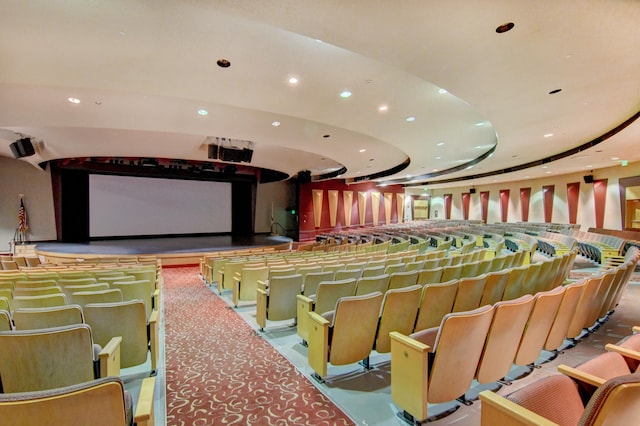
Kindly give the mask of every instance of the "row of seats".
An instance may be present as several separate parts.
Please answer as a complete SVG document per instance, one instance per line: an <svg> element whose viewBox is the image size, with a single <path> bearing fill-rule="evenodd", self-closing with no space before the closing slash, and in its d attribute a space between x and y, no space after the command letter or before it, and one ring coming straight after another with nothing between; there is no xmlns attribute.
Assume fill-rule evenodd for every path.
<svg viewBox="0 0 640 426"><path fill-rule="evenodd" d="M555 351L562 347L567 339L574 341L584 336L590 328L596 327L610 315L617 304L638 260L638 251L633 260L613 270L609 270L584 280L538 293L534 296L528 295L461 313L446 314L439 327L421 331L408 336L397 332L391 332L391 374L392 398L394 403L404 411L406 417L422 421L428 418L427 403L439 403L456 400L467 393L474 379L481 383L493 382L505 377L513 365L530 367L539 357L542 350Z"/></svg>
<svg viewBox="0 0 640 426"><path fill-rule="evenodd" d="M508 269L475 277L449 281L445 283L407 286L400 289L374 289L376 294L385 295L378 305L379 315L364 315L362 311L353 318L358 318L358 326L353 328L353 322L342 331L348 333L375 339L373 346L368 344L366 339L361 345L359 354L365 353L367 358L370 351L374 349L378 352L389 352L389 331L395 331L407 334L437 327L446 314L472 310L484 305L490 305L502 299L504 289L512 271ZM338 349L327 338L330 329L335 336L338 329L330 320L334 315L332 311L338 311L338 305L347 299L354 306L362 305L359 309L371 309L369 305L375 301L360 302L372 291L357 292L361 282L346 281L320 283L313 310L309 302L312 298L298 296L298 323L297 333L304 340L309 340L309 361L319 377L326 375L326 362L336 363L329 355ZM554 282L563 281L564 276L557 277L553 275L540 280L540 288L546 288L552 286ZM354 354L353 345L344 348L348 353ZM315 355L316 350L319 354L327 354L325 358ZM360 360L350 358L349 364ZM365 323L362 318L370 318L369 322Z"/></svg>
<svg viewBox="0 0 640 426"><path fill-rule="evenodd" d="M573 425L614 424L618 425L635 424L640 415L640 377L637 373L640 360L640 334L631 334L616 345L608 344L604 347L608 351L574 367L559 365L558 370L562 373L543 378L503 397L491 391L482 391L479 396L482 402L481 425L510 424L569 424ZM640 327L634 327L635 333L640 332Z"/></svg>

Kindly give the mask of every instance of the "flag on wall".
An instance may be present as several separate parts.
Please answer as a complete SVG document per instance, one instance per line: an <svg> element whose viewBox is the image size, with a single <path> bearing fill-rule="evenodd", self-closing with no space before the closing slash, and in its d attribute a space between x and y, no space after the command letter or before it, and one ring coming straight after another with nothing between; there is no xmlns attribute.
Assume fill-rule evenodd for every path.
<svg viewBox="0 0 640 426"><path fill-rule="evenodd" d="M18 212L18 231L22 234L24 234L28 229L27 217L26 208L25 210L23 199L21 199L20 202L20 206Z"/></svg>

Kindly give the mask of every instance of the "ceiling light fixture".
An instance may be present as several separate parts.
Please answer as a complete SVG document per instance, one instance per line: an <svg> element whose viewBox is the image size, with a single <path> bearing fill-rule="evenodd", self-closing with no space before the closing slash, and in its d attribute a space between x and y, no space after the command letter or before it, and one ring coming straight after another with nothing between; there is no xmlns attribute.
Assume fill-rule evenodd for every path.
<svg viewBox="0 0 640 426"><path fill-rule="evenodd" d="M555 135L552 133L546 133L548 134L544 134L544 138L549 138Z"/></svg>
<svg viewBox="0 0 640 426"><path fill-rule="evenodd" d="M299 81L299 79L297 77L293 76L288 79L289 84L294 85L296 85Z"/></svg>
<svg viewBox="0 0 640 426"><path fill-rule="evenodd" d="M366 152L366 149L360 149L359 152L362 153Z"/></svg>
<svg viewBox="0 0 640 426"><path fill-rule="evenodd" d="M552 90L548 93L550 94L554 94L558 93L562 91L562 89L556 89Z"/></svg>
<svg viewBox="0 0 640 426"><path fill-rule="evenodd" d="M231 64L229 60L223 58L216 61L217 65L222 68L226 68L230 67Z"/></svg>
<svg viewBox="0 0 640 426"><path fill-rule="evenodd" d="M389 108L388 105L381 105L378 107L378 111L380 112L384 112L388 111Z"/></svg>
<svg viewBox="0 0 640 426"><path fill-rule="evenodd" d="M281 122L277 121L275 121L271 123L273 125L271 126L277 127L281 125Z"/></svg>
<svg viewBox="0 0 640 426"><path fill-rule="evenodd" d="M409 116L405 118L405 121L408 122L412 122L416 120L416 117L414 116Z"/></svg>
<svg viewBox="0 0 640 426"><path fill-rule="evenodd" d="M351 92L348 90L343 90L340 94L339 96L342 98L348 98L352 96L352 92Z"/></svg>
<svg viewBox="0 0 640 426"><path fill-rule="evenodd" d="M199 115L204 116L208 115L208 111L204 109L199 109L197 112Z"/></svg>
<svg viewBox="0 0 640 426"><path fill-rule="evenodd" d="M71 103L75 104L79 104L81 102L80 99L73 97L69 97L68 100Z"/></svg>
<svg viewBox="0 0 640 426"><path fill-rule="evenodd" d="M445 89L441 88L438 90L439 94L445 94L449 92Z"/></svg>
<svg viewBox="0 0 640 426"><path fill-rule="evenodd" d="M437 146L442 146L446 144L443 142L439 142L438 141Z"/></svg>

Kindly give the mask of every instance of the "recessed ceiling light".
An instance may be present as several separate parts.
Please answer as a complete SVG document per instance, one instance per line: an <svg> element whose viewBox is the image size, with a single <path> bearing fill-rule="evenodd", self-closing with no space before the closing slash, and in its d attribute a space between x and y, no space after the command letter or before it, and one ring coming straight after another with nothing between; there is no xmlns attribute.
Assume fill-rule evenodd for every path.
<svg viewBox="0 0 640 426"><path fill-rule="evenodd" d="M442 159L440 158L442 157L438 156L434 158L437 160Z"/></svg>
<svg viewBox="0 0 640 426"><path fill-rule="evenodd" d="M405 121L410 122L412 122L416 120L416 117L414 116L409 116L405 118Z"/></svg>
<svg viewBox="0 0 640 426"><path fill-rule="evenodd" d="M445 89L441 88L438 90L439 94L445 94L449 92Z"/></svg>
<svg viewBox="0 0 640 426"><path fill-rule="evenodd" d="M292 76L288 79L288 83L292 85L296 85L299 81L298 77Z"/></svg>
<svg viewBox="0 0 640 426"><path fill-rule="evenodd" d="M619 157L611 157L611 160L615 161L619 160Z"/></svg>
<svg viewBox="0 0 640 426"><path fill-rule="evenodd" d="M199 115L204 116L208 115L208 111L205 109L199 109L197 112Z"/></svg>
<svg viewBox="0 0 640 426"><path fill-rule="evenodd" d="M554 94L558 93L562 91L562 89L556 89L552 90L548 93L550 94Z"/></svg>
<svg viewBox="0 0 640 426"><path fill-rule="evenodd" d="M366 149L360 149L359 152L362 153L366 152Z"/></svg>
<svg viewBox="0 0 640 426"><path fill-rule="evenodd" d="M507 32L514 28L515 24L513 22L509 22L498 26L495 31L500 34Z"/></svg>
<svg viewBox="0 0 640 426"><path fill-rule="evenodd" d="M486 122L482 121L478 122L477 123L476 121L475 126L480 126L478 127L486 125Z"/></svg>
<svg viewBox="0 0 640 426"><path fill-rule="evenodd" d="M340 94L339 96L342 98L348 98L352 96L352 92L351 92L348 90L343 90Z"/></svg>
<svg viewBox="0 0 640 426"><path fill-rule="evenodd" d="M546 171L546 174L551 174L554 172L550 171Z"/></svg>
<svg viewBox="0 0 640 426"><path fill-rule="evenodd" d="M73 97L69 97L68 100L71 103L75 104L79 104L81 102L80 99Z"/></svg>
<svg viewBox="0 0 640 426"><path fill-rule="evenodd" d="M442 146L446 144L443 142L439 142L438 141L437 146Z"/></svg>
<svg viewBox="0 0 640 426"><path fill-rule="evenodd" d="M229 60L223 58L218 60L217 61L217 65L222 68L226 68L230 67L231 64Z"/></svg>
<svg viewBox="0 0 640 426"><path fill-rule="evenodd" d="M545 139L546 138L549 138L555 135L552 133L546 133L548 134L544 134Z"/></svg>
<svg viewBox="0 0 640 426"><path fill-rule="evenodd" d="M592 165L586 165L587 170L588 169L590 169L594 166Z"/></svg>
<svg viewBox="0 0 640 426"><path fill-rule="evenodd" d="M542 166L542 169L546 169L549 167L545 165L546 166Z"/></svg>
<svg viewBox="0 0 640 426"><path fill-rule="evenodd" d="M271 123L273 125L271 126L277 127L281 125L281 122L277 121L275 121Z"/></svg>
<svg viewBox="0 0 640 426"><path fill-rule="evenodd" d="M378 107L378 111L380 112L384 112L388 111L389 108L388 105L381 105Z"/></svg>
<svg viewBox="0 0 640 426"><path fill-rule="evenodd" d="M433 169L434 172L438 172L440 170L436 168Z"/></svg>

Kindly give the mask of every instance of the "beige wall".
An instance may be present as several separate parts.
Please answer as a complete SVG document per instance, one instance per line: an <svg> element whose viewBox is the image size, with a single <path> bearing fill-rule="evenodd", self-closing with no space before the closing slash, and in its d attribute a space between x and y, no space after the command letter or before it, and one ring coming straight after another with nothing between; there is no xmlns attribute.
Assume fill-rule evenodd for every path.
<svg viewBox="0 0 640 426"><path fill-rule="evenodd" d="M0 252L6 252L10 250L9 242L14 238L14 234L18 224L17 215L19 206L20 194L24 194L24 202L27 213L29 229L27 235L27 239L32 241L55 240L56 236L52 191L50 173L23 161L4 157L0 157Z"/></svg>
<svg viewBox="0 0 640 426"><path fill-rule="evenodd" d="M559 223L568 223L567 190L567 183L580 182L580 191L577 216L577 223L582 224L582 230L586 230L590 227L595 227L595 207L593 197L593 184L585 184L583 180L584 173L576 173L546 178L487 185L476 186L476 193L471 195L469 219L474 220L481 220L482 214L480 199L480 192L486 191L490 192L487 223L501 222L499 190L510 189L508 217L508 222L521 222L520 188L531 187L531 193L528 222L544 222L544 215L542 191L543 186L554 185L554 209L552 215L552 222ZM604 227L610 229L621 229L622 225L618 178L640 176L640 163L633 163L626 167L618 166L594 171L595 180L608 178L607 187ZM444 219L444 194L453 194L451 219L463 219L461 194L469 191L469 186L444 189L430 189L428 192L431 197L430 217L434 219L434 213L437 209L439 219ZM407 189L407 197L413 192L424 195L424 191L413 190Z"/></svg>

